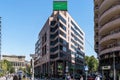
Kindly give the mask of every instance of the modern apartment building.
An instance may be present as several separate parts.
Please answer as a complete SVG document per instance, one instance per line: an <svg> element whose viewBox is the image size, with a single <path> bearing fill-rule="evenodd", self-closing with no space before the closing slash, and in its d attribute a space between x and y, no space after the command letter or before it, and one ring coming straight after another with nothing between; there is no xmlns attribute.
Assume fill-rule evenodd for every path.
<svg viewBox="0 0 120 80"><path fill-rule="evenodd" d="M2 55L2 60L9 60L7 61L11 62L12 66L14 67L16 72L21 68L25 68L26 67L25 64L25 56L21 56L11 55Z"/></svg>
<svg viewBox="0 0 120 80"><path fill-rule="evenodd" d="M38 55L35 59L35 74L40 74L42 75L40 76L48 74L46 75L54 77L59 77L64 75L67 73L68 73L72 76L75 75L79 74L77 75L83 74L84 70L84 55L85 57L84 51L85 42L84 44L85 36L85 35L83 31L75 21L70 15L67 11L66 4L67 6L67 1L54 1L53 4L53 12L51 16L50 16L41 30L38 36L38 41L36 42L35 49L35 54ZM65 6L63 7L62 5L62 8L60 7L61 4ZM56 6L57 5L58 5L60 6Z"/></svg>
<svg viewBox="0 0 120 80"><path fill-rule="evenodd" d="M113 78L111 79L113 80L114 75L116 75L114 79L117 80L118 80L118 76L120 75L120 59L119 61L120 57L120 0L94 0L94 32L95 36L94 37L95 45L94 47L96 52L98 56L99 62L99 69L104 75L104 76L109 77Z"/></svg>

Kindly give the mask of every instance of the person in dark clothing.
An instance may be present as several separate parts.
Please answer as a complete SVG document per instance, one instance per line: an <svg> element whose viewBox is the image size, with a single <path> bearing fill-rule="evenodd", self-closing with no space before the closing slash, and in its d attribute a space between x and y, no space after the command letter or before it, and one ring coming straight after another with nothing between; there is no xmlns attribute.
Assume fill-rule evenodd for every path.
<svg viewBox="0 0 120 80"><path fill-rule="evenodd" d="M16 74L15 76L14 74L13 79L14 80L19 80Z"/></svg>
<svg viewBox="0 0 120 80"><path fill-rule="evenodd" d="M19 73L19 80L22 80L22 77Z"/></svg>

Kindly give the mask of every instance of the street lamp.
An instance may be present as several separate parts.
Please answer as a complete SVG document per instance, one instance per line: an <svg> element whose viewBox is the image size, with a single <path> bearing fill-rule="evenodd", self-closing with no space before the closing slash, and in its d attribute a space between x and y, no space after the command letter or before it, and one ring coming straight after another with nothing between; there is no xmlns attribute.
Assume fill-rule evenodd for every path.
<svg viewBox="0 0 120 80"><path fill-rule="evenodd" d="M114 80L116 80L116 74L115 63L115 54L113 52L113 64L114 76Z"/></svg>
<svg viewBox="0 0 120 80"><path fill-rule="evenodd" d="M30 54L30 55L32 58L32 80L34 80L34 58L37 57L37 54Z"/></svg>
<svg viewBox="0 0 120 80"><path fill-rule="evenodd" d="M112 80L116 80L116 75L115 62L115 52L114 54L115 50L114 51L113 49L113 67L114 79ZM115 41L115 45L118 44L117 43L117 39L111 39ZM115 49L115 47L114 45L114 50Z"/></svg>
<svg viewBox="0 0 120 80"><path fill-rule="evenodd" d="M87 80L87 76L88 66L86 64L85 68L86 76L86 80Z"/></svg>

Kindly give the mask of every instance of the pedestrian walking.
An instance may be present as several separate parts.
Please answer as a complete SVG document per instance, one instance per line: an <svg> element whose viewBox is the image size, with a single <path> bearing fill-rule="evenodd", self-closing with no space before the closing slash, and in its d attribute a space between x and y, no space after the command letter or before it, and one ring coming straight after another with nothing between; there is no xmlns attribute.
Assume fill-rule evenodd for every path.
<svg viewBox="0 0 120 80"><path fill-rule="evenodd" d="M100 78L98 74L95 79L96 80L100 80Z"/></svg>
<svg viewBox="0 0 120 80"><path fill-rule="evenodd" d="M8 76L7 75L5 76L6 80L8 80Z"/></svg>
<svg viewBox="0 0 120 80"><path fill-rule="evenodd" d="M81 80L83 80L83 76L81 74L80 79Z"/></svg>
<svg viewBox="0 0 120 80"><path fill-rule="evenodd" d="M19 80L22 80L22 77L19 73Z"/></svg>
<svg viewBox="0 0 120 80"><path fill-rule="evenodd" d="M14 74L13 79L14 80L19 80L16 74L15 76Z"/></svg>
<svg viewBox="0 0 120 80"><path fill-rule="evenodd" d="M71 80L71 77L68 73L67 80Z"/></svg>

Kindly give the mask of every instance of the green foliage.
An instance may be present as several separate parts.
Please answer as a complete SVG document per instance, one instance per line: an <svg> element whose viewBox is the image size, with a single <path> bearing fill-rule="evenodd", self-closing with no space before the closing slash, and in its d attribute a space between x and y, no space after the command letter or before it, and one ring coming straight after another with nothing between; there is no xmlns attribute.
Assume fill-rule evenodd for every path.
<svg viewBox="0 0 120 80"><path fill-rule="evenodd" d="M1 61L1 69L3 70L2 74L4 75L5 74L13 72L11 71L12 67L12 65L9 61L5 60Z"/></svg>
<svg viewBox="0 0 120 80"><path fill-rule="evenodd" d="M32 74L31 71L31 66L29 65L27 65L26 72L29 76L30 75Z"/></svg>
<svg viewBox="0 0 120 80"><path fill-rule="evenodd" d="M15 68L13 66L12 68L11 66L10 73L14 73L15 72Z"/></svg>
<svg viewBox="0 0 120 80"><path fill-rule="evenodd" d="M93 72L97 71L98 67L98 61L94 56L90 56L89 58L89 56L85 56L85 62L89 69L89 72Z"/></svg>

